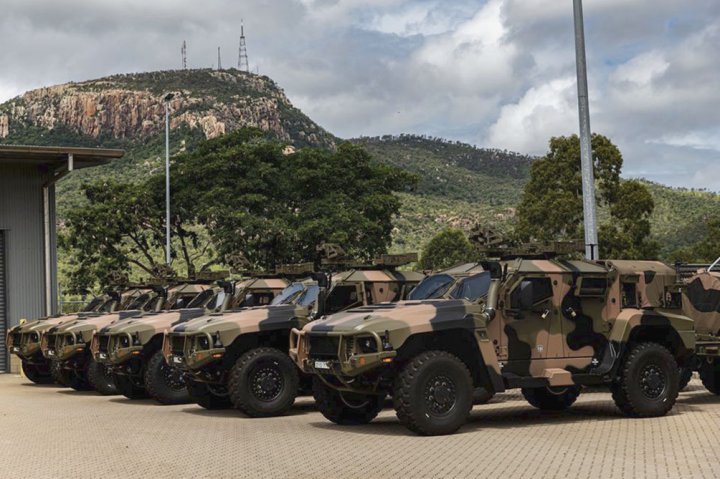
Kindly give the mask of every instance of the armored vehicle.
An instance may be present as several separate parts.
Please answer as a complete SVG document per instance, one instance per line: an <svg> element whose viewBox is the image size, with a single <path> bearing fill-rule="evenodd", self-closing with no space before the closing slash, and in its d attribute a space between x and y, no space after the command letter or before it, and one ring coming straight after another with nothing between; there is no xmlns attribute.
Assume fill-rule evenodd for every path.
<svg viewBox="0 0 720 479"><path fill-rule="evenodd" d="M94 313L81 316L76 319L51 328L44 336L41 345L42 354L48 359L58 363L58 374L62 383L74 389L79 390L95 389L102 394L117 394L116 387L105 366L97 363L90 353L90 345L92 337L96 330L116 321L121 321L140 313L159 310L166 302L165 288L154 285L134 297L123 310L112 313Z"/></svg>
<svg viewBox="0 0 720 479"><path fill-rule="evenodd" d="M286 280L279 278L266 277L242 280L235 283L219 281L217 286L209 287L200 283L177 286L178 294L195 293L195 297L181 310L150 313L105 327L96 334L93 340L92 349L95 360L108 366L113 375L120 393L131 399L150 396L164 404L177 404L188 402L189 398L182 372L166 363L161 350L163 335L171 327L213 312L222 312L228 307L240 307L267 304L288 284Z"/></svg>
<svg viewBox="0 0 720 479"><path fill-rule="evenodd" d="M168 363L182 368L188 376L188 390L199 405L208 408L234 406L251 417L269 416L283 414L291 407L298 393L301 381L297 368L287 355L290 330L304 325L326 312L331 313L358 306L395 301L404 298L423 276L419 273L397 271L394 266L379 265L370 267L358 267L333 275L328 285L323 274L290 284L269 306L244 309L219 315L199 318L177 326L166 335L164 349ZM394 258L386 256L384 264L392 263Z"/></svg>
<svg viewBox="0 0 720 479"><path fill-rule="evenodd" d="M692 273L683 275L683 265L678 266L678 275L685 276L682 288L683 313L695 320L696 340L695 352L685 364L684 372L688 380L693 371L698 371L703 384L707 389L716 395L720 395L720 360L717 355L720 348L720 257L714 263L708 266L699 268Z"/></svg>
<svg viewBox="0 0 720 479"><path fill-rule="evenodd" d="M517 258L490 264L484 279L471 288L476 294L457 293L452 300L427 299L409 300L390 305L362 306L309 324L301 331L294 331L289 352L301 369L314 375L314 395L319 409L327 419L339 424L369 423L378 413L387 394L391 394L399 421L411 430L424 436L455 432L466 420L472 406L472 390L479 386L495 393L518 387L529 404L541 409L561 410L573 404L584 385L608 385L618 407L629 416L644 417L665 415L673 406L678 393L678 370L689 360L696 345L693 320L682 314L681 293L677 286L675 270L661 263L646 261L612 261L594 262L556 259L549 255L538 258Z"/></svg>
<svg viewBox="0 0 720 479"><path fill-rule="evenodd" d="M8 331L6 343L10 352L18 356L22 362L22 370L27 378L36 383L49 383L53 381L60 381L58 374L57 364L43 356L41 349L42 336L51 328L93 313L111 313L124 306L123 301L127 302L135 295L139 294L137 289L130 289L123 294L112 291L94 298L79 313L52 316L38 319L16 326Z"/></svg>

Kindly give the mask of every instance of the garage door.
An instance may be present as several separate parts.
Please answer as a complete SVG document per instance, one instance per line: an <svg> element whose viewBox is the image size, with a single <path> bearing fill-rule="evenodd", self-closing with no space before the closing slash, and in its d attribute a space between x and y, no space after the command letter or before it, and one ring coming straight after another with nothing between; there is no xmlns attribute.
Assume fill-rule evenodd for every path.
<svg viewBox="0 0 720 479"><path fill-rule="evenodd" d="M6 279L6 253L4 232L0 230L0 372L8 372L8 354L7 354L5 341L7 322Z"/></svg>

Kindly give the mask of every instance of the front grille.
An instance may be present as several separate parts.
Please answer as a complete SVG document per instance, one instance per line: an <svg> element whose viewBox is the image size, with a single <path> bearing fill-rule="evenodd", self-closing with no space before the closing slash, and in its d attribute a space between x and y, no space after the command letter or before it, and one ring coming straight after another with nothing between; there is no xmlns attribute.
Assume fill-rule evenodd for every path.
<svg viewBox="0 0 720 479"><path fill-rule="evenodd" d="M309 335L309 347L308 356L315 358L337 358L338 352L339 338L330 336L317 336Z"/></svg>
<svg viewBox="0 0 720 479"><path fill-rule="evenodd" d="M107 354L108 350L109 342L110 338L106 335L99 335L98 338L98 351L101 353Z"/></svg>
<svg viewBox="0 0 720 479"><path fill-rule="evenodd" d="M19 333L13 333L11 338L13 345L19 347L23 345L23 334Z"/></svg>
<svg viewBox="0 0 720 479"><path fill-rule="evenodd" d="M185 336L174 336L170 337L171 351L172 355L177 356L184 356Z"/></svg>
<svg viewBox="0 0 720 479"><path fill-rule="evenodd" d="M55 334L47 334L43 339L46 345L47 350L55 350L56 348L56 344L57 338Z"/></svg>

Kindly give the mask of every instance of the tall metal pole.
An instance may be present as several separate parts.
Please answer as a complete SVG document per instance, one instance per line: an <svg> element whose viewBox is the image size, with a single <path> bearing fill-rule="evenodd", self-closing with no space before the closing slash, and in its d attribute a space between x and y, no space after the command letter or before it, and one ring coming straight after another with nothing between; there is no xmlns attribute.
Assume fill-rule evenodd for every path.
<svg viewBox="0 0 720 479"><path fill-rule="evenodd" d="M582 181L586 258L591 259L599 259L599 249L597 231L595 190L591 143L591 133L589 107L586 56L582 0L573 0L574 12L577 78L581 155Z"/></svg>
<svg viewBox="0 0 720 479"><path fill-rule="evenodd" d="M170 244L171 240L170 223L170 173L169 150L169 101L173 98L174 94L170 93L164 97L165 107L165 142L166 156L165 161L166 199L166 264L169 266L171 262L171 248Z"/></svg>

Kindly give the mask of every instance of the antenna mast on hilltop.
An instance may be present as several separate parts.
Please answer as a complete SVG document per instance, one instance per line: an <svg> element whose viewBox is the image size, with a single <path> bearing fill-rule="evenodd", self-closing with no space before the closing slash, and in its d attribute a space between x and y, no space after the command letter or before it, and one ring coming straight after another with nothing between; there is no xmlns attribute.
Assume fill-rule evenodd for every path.
<svg viewBox="0 0 720 479"><path fill-rule="evenodd" d="M238 65L238 69L249 73L249 64L246 45L246 41L244 33L244 25L241 19L241 34L239 44Z"/></svg>
<svg viewBox="0 0 720 479"><path fill-rule="evenodd" d="M218 47L218 57L217 68L218 70L222 70L221 55L220 51L220 47Z"/></svg>
<svg viewBox="0 0 720 479"><path fill-rule="evenodd" d="M186 41L183 41L181 49L182 61L182 69L185 70L187 69L187 54Z"/></svg>

